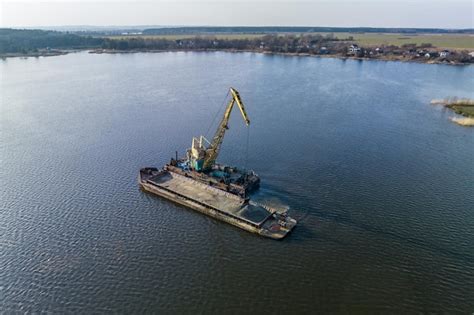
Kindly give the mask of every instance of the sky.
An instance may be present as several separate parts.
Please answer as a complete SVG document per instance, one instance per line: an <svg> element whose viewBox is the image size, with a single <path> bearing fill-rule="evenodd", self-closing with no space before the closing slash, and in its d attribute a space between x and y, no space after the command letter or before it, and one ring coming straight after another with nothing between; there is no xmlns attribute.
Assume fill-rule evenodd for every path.
<svg viewBox="0 0 474 315"><path fill-rule="evenodd" d="M474 28L474 0L252 0L141 0L135 1L121 0L0 0L0 27L70 26L86 25L97 26L167 25L172 26L194 26L198 25L215 26L298 26L385 27L450 28Z"/></svg>

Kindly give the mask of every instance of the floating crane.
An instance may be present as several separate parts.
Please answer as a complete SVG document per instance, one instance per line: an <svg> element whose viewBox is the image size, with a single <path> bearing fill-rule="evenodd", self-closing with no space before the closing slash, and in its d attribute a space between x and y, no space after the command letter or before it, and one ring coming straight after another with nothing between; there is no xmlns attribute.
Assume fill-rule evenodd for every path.
<svg viewBox="0 0 474 315"><path fill-rule="evenodd" d="M198 137L200 138L193 137L192 143L192 147L188 150L187 154L190 165L194 170L207 172L207 171L211 170L216 161L218 155L227 129L229 129L228 124L234 104L237 103L243 118L247 126L249 126L250 122L243 103L238 91L233 88L230 88L231 99L226 108L224 115L214 136L211 143L203 136Z"/></svg>
<svg viewBox="0 0 474 315"><path fill-rule="evenodd" d="M293 229L297 222L288 215L287 210L280 210L257 203L250 199L250 192L258 188L261 179L253 171L216 163L217 158L227 129L231 113L236 102L247 126L250 122L239 94L235 89L230 88L231 99L227 106L223 117L211 142L202 136L193 139L191 148L187 150L186 157L178 159L178 155L162 168L148 167L140 169L138 180L140 187L144 190L222 221L231 224L247 231L256 233L269 238L280 239L284 237Z"/></svg>

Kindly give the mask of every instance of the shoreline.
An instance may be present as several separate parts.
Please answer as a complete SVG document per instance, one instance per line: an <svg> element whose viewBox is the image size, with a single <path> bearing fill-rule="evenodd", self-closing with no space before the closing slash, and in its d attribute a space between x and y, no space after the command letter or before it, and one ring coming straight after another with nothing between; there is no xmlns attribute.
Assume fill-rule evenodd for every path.
<svg viewBox="0 0 474 315"><path fill-rule="evenodd" d="M91 54L120 54L143 53L183 52L220 52L239 53L246 52L270 55L306 57L333 58L347 60L347 59L365 61L390 61L409 62L423 64L435 64L459 66L467 66L472 65L472 63L448 62L444 60L427 60L420 58L408 58L404 56L389 55L391 56L382 55L377 57L371 58L337 54L312 54L308 53L276 52L256 50L219 49L182 49L158 50L148 49L126 50L91 49L76 49L74 50L57 50L49 52L32 52L24 54L20 53L12 53L0 54L0 59L13 58L46 57L65 55L70 53L86 51Z"/></svg>
<svg viewBox="0 0 474 315"><path fill-rule="evenodd" d="M71 52L72 51L55 51L53 52L48 53L42 52L33 52L24 54L22 53L10 53L0 54L0 59L12 58L16 58L41 57L51 57L56 56L65 55Z"/></svg>
<svg viewBox="0 0 474 315"><path fill-rule="evenodd" d="M237 53L246 52L263 54L268 55L294 56L301 57L309 57L332 58L347 60L347 59L365 61L390 61L411 62L423 64L437 64L448 65L463 66L472 65L472 63L449 62L437 60L427 60L423 59L407 58L403 56L393 56L395 55L388 56L380 55L383 57L377 57L371 58L337 54L320 54L281 52L276 52L256 50L219 49L188 49L166 50L149 50L145 49L129 50L118 50L97 49L93 50L90 50L89 53L102 54L133 53L151 53L174 52L224 52Z"/></svg>
<svg viewBox="0 0 474 315"><path fill-rule="evenodd" d="M66 55L70 53L72 53L84 51L88 51L91 49L56 49L52 50L41 50L34 52L33 51L25 53L6 53L0 54L0 59L4 60L8 58L24 58L35 57L33 58L42 57L51 57L55 56Z"/></svg>

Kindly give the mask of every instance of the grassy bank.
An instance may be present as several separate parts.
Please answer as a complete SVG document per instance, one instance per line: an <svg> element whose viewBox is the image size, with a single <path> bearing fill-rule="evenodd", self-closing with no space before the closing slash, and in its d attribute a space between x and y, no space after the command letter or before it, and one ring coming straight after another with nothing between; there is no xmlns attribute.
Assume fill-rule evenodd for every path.
<svg viewBox="0 0 474 315"><path fill-rule="evenodd" d="M462 50L463 49L474 49L474 36L470 34L409 34L411 35L403 34L390 34L368 33L359 34L349 33L336 33L335 36L339 38L347 38L351 36L354 38L354 41L363 46L373 46L392 45L401 46L405 44L412 44L421 45L427 43L431 44L433 47L442 48Z"/></svg>
<svg viewBox="0 0 474 315"><path fill-rule="evenodd" d="M447 107L452 109L455 113L468 117L474 118L474 106L467 106L457 105L453 105L451 106L447 106Z"/></svg>
<svg viewBox="0 0 474 315"><path fill-rule="evenodd" d="M436 99L431 101L431 104L436 105L441 105L451 109L458 114L468 117L474 118L474 100L465 98L461 99L454 97L450 97L452 98L440 99Z"/></svg>

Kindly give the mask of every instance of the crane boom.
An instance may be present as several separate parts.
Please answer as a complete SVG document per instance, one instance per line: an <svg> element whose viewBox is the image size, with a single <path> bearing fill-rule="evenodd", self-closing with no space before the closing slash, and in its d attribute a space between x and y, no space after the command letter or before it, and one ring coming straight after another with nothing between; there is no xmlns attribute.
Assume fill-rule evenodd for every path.
<svg viewBox="0 0 474 315"><path fill-rule="evenodd" d="M224 139L225 133L228 128L228 124L230 117L231 113L235 103L236 103L239 108L243 118L247 126L250 124L244 105L237 90L230 88L231 98L230 102L228 104L223 117L219 126L217 130L209 147L207 148L203 165L203 170L209 170L215 162L219 153L221 145Z"/></svg>

